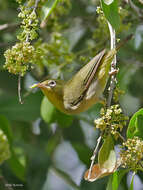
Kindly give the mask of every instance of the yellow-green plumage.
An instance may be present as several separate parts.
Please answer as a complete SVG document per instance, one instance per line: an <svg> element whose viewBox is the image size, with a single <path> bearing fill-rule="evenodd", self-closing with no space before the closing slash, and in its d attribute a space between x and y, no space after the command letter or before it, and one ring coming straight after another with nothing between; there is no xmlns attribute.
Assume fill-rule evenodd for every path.
<svg viewBox="0 0 143 190"><path fill-rule="evenodd" d="M109 75L110 65L116 53L116 50L106 53L106 50L104 50L96 56L87 64L82 68L80 70L77 74L72 77L72 79L67 82L64 87L64 105L67 110L72 114L76 114L82 112L86 110L94 104L100 101L101 99L102 94L105 88ZM98 67L96 68L95 69L95 74L92 70L93 66ZM94 73L93 77L90 76Z"/></svg>
<svg viewBox="0 0 143 190"><path fill-rule="evenodd" d="M101 97L106 85L109 75L110 65L116 53L116 49L115 51L114 49L109 51L104 50L97 55L87 64L76 73L70 80L66 82L61 80L47 80L43 82L36 85L36 86L41 88L41 89L45 95L51 102L56 107L61 111L67 114L77 114L86 110L94 104L100 101L100 97Z"/></svg>
<svg viewBox="0 0 143 190"><path fill-rule="evenodd" d="M130 39L131 39L132 35L130 35L122 42L118 45L116 49L108 50L110 51L104 50L102 51L97 55L87 64L78 71L70 80L66 82L61 80L47 80L41 83L39 83L33 86L33 87L37 87L41 88L41 89L45 95L51 102L57 108L61 111L67 114L77 114L86 110L92 106L94 104L100 101L101 99L102 94L106 86L109 76L109 72L111 63L118 49L126 42Z"/></svg>

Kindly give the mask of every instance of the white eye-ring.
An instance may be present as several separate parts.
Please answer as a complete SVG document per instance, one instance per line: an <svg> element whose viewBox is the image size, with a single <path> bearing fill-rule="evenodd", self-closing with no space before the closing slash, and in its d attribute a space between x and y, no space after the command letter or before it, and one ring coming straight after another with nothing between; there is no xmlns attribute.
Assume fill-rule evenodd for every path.
<svg viewBox="0 0 143 190"><path fill-rule="evenodd" d="M56 86L56 82L54 80L50 80L48 83L49 86L52 87Z"/></svg>

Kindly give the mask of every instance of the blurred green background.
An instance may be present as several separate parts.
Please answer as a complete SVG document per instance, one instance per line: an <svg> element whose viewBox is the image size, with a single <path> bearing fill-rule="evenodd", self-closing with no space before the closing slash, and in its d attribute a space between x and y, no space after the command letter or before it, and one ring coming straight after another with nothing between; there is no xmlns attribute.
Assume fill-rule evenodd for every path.
<svg viewBox="0 0 143 190"><path fill-rule="evenodd" d="M100 50L110 45L110 38L108 28L106 23L102 16L96 13L96 9L101 3L96 0L82 0L74 1L62 0L53 11L51 15L48 17L46 26L38 29L38 38L42 41L40 46L45 48L45 55L42 59L38 60L40 63L33 65L34 69L29 70L22 79L22 96L24 104L19 104L17 93L17 85L18 77L9 73L3 67L5 62L4 51L11 47L18 41L16 37L20 30L19 25L21 20L17 16L19 11L18 4L13 0L0 0L0 129L5 128L4 132L7 136L9 141L11 153L11 157L0 165L0 190L7 190L14 189L21 190L93 190L98 189L102 190L106 189L107 183L109 177L105 177L92 183L86 182L83 178L84 173L90 164L90 158L100 131L95 131L95 127L93 122L99 115L100 109L102 105L98 104L94 106L89 110L76 116L68 116L63 114L58 111L44 98L42 93L38 90L30 91L29 86L46 78L57 78L68 79L80 68L92 58ZM117 31L117 38L122 39L132 32L135 38L122 48L117 57L117 66L120 70L117 76L118 82L118 86L126 93L121 96L119 102L125 114L130 116L143 106L143 25L142 21L143 5L138 0L133 0L131 6L125 1L119 1L120 25ZM143 175L139 173L136 180L135 190L139 190L143 189ZM127 190L130 178L129 174L121 181L120 190ZM42 6L44 6L44 0L41 4L37 11L39 22L41 22L40 17ZM42 42L49 45L42 46ZM105 90L105 97L109 96ZM37 43L35 39L33 44Z"/></svg>

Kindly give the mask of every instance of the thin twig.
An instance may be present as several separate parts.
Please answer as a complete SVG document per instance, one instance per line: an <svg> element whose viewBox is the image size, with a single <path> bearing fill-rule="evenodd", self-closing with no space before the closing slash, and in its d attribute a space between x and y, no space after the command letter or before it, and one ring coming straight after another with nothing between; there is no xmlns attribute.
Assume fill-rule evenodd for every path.
<svg viewBox="0 0 143 190"><path fill-rule="evenodd" d="M21 94L21 75L19 73L18 80L18 95L19 101L22 105L24 102L22 101Z"/></svg>
<svg viewBox="0 0 143 190"><path fill-rule="evenodd" d="M22 78L21 74L19 74L18 81L18 93L19 101L22 105L24 102L22 101L21 94L21 76ZM39 0L36 0L35 3L33 10L33 12L35 12L38 5ZM29 32L26 37L26 42L30 41L29 40L29 36L30 38L29 34ZM31 26L32 23L32 19L29 21Z"/></svg>
<svg viewBox="0 0 143 190"><path fill-rule="evenodd" d="M35 3L35 5L33 11L37 11L36 10L38 6L38 4L40 0L36 0Z"/></svg>
<svg viewBox="0 0 143 190"><path fill-rule="evenodd" d="M18 23L13 23L9 24L8 23L0 25L0 31L3 30L10 28L16 27L20 24Z"/></svg>
<svg viewBox="0 0 143 190"><path fill-rule="evenodd" d="M102 138L101 134L100 136L97 140L97 143L92 156L91 158L91 162L89 170L88 177L87 179L89 180L91 175L92 170L95 160L98 149Z"/></svg>
<svg viewBox="0 0 143 190"><path fill-rule="evenodd" d="M75 52L76 57L87 52L92 50L97 49L97 45L94 46L89 48L89 47L81 50L76 53ZM107 40L108 39L105 40L98 43L98 46L104 45Z"/></svg>
<svg viewBox="0 0 143 190"><path fill-rule="evenodd" d="M126 141L124 137L118 132L117 133L120 138L120 140L121 138L124 143Z"/></svg>
<svg viewBox="0 0 143 190"><path fill-rule="evenodd" d="M114 87L115 87L115 83L116 79L115 74L111 76L111 78L109 90L109 94L107 102L107 106L110 107L112 99ZM111 46L110 44L111 49L115 49L116 47L116 36L115 31L109 22L107 20L108 24L108 25L110 33L110 40ZM113 60L111 64L111 72L113 72L116 68L116 55L115 55Z"/></svg>
<svg viewBox="0 0 143 190"><path fill-rule="evenodd" d="M10 43L9 41L8 43L2 42L1 44L0 42L0 47L2 47L2 48L11 46L16 43L12 42Z"/></svg>
<svg viewBox="0 0 143 190"><path fill-rule="evenodd" d="M133 0L128 0L128 3L132 9L136 12L139 17L143 17L142 16L140 8L137 7L132 1Z"/></svg>

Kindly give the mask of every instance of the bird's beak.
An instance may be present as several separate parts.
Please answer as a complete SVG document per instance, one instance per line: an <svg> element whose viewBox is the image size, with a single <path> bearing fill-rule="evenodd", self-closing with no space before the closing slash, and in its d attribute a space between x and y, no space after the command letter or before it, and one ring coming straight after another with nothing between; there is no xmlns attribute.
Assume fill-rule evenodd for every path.
<svg viewBox="0 0 143 190"><path fill-rule="evenodd" d="M32 89L36 87L40 88L44 87L44 84L40 83L36 83L38 84L34 84L31 86L29 87Z"/></svg>

